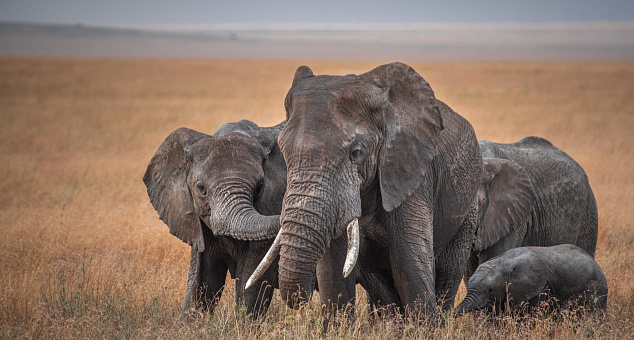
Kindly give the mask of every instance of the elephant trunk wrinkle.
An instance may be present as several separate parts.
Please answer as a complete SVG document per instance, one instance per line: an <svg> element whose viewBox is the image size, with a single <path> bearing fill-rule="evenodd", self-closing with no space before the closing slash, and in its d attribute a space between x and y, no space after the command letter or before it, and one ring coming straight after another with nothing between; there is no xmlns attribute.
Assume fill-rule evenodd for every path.
<svg viewBox="0 0 634 340"><path fill-rule="evenodd" d="M459 315L463 315L471 311L472 310L474 310L474 305L473 307L474 302L473 295L471 294L467 294L463 300L456 308L456 313Z"/></svg>
<svg viewBox="0 0 634 340"><path fill-rule="evenodd" d="M300 296L308 295L313 288L314 274L318 260L325 249L325 243L323 243L323 239L316 230L292 223L285 222L283 228L283 241L280 242L280 258L278 270L280 290L283 297L293 297L296 293L300 293ZM287 301L291 306L295 306L295 302L290 299Z"/></svg>
<svg viewBox="0 0 634 340"><path fill-rule="evenodd" d="M327 170L330 160L326 159L323 163L313 167L301 166L295 168L296 162L288 162L289 166L288 185L284 203L284 209L281 220L285 238L281 246L279 268L279 283L282 296L291 297L296 293L307 294L312 289L315 272L319 260L329 246L332 239L340 235L345 226L344 222L348 223L357 215L345 221L346 215L357 214L356 210L347 208L354 200L348 200L348 196L342 195L354 188L358 191L358 184L350 186L345 174L331 172Z"/></svg>
<svg viewBox="0 0 634 340"><path fill-rule="evenodd" d="M325 244L322 242L318 242L313 238L308 237L303 237L300 233L293 231L288 231L288 230L284 232L284 234L290 237L295 237L299 239L302 239L311 244L312 244L314 249L325 249ZM287 246L294 247L297 245L295 243L286 241L282 241L281 245ZM304 249L307 247L299 247L298 248Z"/></svg>
<svg viewBox="0 0 634 340"><path fill-rule="evenodd" d="M210 228L217 234L231 237L242 240L257 241L261 240L272 239L277 233L280 227L279 216L265 216L256 211L253 206L251 194L244 187L232 182L233 183L223 183L223 190L218 194L211 197L221 197L215 202L213 210L210 216Z"/></svg>

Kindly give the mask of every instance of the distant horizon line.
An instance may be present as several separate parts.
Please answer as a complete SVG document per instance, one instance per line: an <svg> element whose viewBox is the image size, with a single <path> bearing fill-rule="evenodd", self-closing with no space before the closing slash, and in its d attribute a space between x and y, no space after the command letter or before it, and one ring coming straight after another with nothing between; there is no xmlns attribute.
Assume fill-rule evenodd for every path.
<svg viewBox="0 0 634 340"><path fill-rule="evenodd" d="M415 23L407 22L398 23L394 22L340 23L228 23L206 24L96 24L79 22L73 23L38 22L26 21L0 21L0 24L46 26L85 27L117 29L130 29L150 31L168 31L195 32L215 30L289 30L293 29L314 30L366 30L370 29L393 30L444 29L465 29L469 28L480 29L541 29L545 30L560 29L634 29L634 20L626 21L600 21L562 21L526 22L522 21L492 22L419 22Z"/></svg>

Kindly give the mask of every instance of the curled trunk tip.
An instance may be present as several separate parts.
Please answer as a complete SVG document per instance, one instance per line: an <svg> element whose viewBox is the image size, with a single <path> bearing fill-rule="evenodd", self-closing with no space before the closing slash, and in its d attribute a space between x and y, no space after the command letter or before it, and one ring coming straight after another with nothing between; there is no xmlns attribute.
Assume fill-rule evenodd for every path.
<svg viewBox="0 0 634 340"><path fill-rule="evenodd" d="M473 300L468 296L466 296L460 304L456 307L455 312L455 316L461 316L470 312L474 309L471 308Z"/></svg>

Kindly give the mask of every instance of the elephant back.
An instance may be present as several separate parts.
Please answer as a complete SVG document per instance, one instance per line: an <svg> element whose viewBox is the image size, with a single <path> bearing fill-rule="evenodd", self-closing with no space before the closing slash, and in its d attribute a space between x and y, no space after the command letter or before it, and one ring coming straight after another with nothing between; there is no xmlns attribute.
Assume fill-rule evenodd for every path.
<svg viewBox="0 0 634 340"><path fill-rule="evenodd" d="M593 254L596 243L596 232L598 228L597 209L593 194L586 174L582 167L570 156L547 140L539 137L527 137L515 143L507 144L495 143L488 141L479 141L483 157L501 158L514 162L524 169L532 181L536 194L536 201L527 223L526 234L520 246L550 246L564 243L577 244L578 239L585 238L583 249Z"/></svg>

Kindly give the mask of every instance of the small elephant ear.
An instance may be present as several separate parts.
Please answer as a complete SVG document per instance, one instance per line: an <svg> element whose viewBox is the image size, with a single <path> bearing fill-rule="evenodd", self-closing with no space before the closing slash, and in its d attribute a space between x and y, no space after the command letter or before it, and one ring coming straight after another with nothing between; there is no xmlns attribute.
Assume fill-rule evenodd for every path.
<svg viewBox="0 0 634 340"><path fill-rule="evenodd" d="M269 215L279 215L281 211L283 197L286 190L286 180L287 170L285 161L283 155L280 150L277 140L282 130L286 123L286 120L275 126L261 128L256 137L258 141L262 146L265 153L265 160L263 163L263 167L265 182L264 189L259 196L258 201L254 203L262 214Z"/></svg>
<svg viewBox="0 0 634 340"><path fill-rule="evenodd" d="M379 159L379 174L383 208L387 211L391 211L398 206L405 200L418 188L438 151L437 146L441 131L444 129L441 111L450 110L446 105L436 99L433 91L428 83L410 66L400 63L393 63L381 66L360 76L360 78L383 89L387 98L387 104L384 111L384 142L381 149Z"/></svg>
<svg viewBox="0 0 634 340"><path fill-rule="evenodd" d="M258 125L251 121L243 119L237 122L231 122L223 124L213 135L217 137L236 132L251 136L252 133L259 130L260 128Z"/></svg>
<svg viewBox="0 0 634 340"><path fill-rule="evenodd" d="M533 208L537 196L531 180L527 172L515 162L499 158L483 158L484 169L481 190L485 190L488 196L488 206L484 208L478 228L474 244L477 251L481 251L488 248L496 243L511 231L519 229L522 223L525 223Z"/></svg>
<svg viewBox="0 0 634 340"><path fill-rule="evenodd" d="M508 291L509 299L514 301L517 304L522 302L526 302L537 296L547 287L549 271L547 264L532 252L525 248L516 248L519 254L515 257L509 260L511 265L509 269L507 284L509 282Z"/></svg>
<svg viewBox="0 0 634 340"><path fill-rule="evenodd" d="M195 213L193 200L187 184L186 178L189 166L186 155L186 149L200 140L211 136L185 128L181 128L171 133L160 146L151 160L144 175L143 180L147 188L148 195L153 206L158 213L160 219L170 228L170 233L200 252L205 249L201 226L198 215Z"/></svg>

